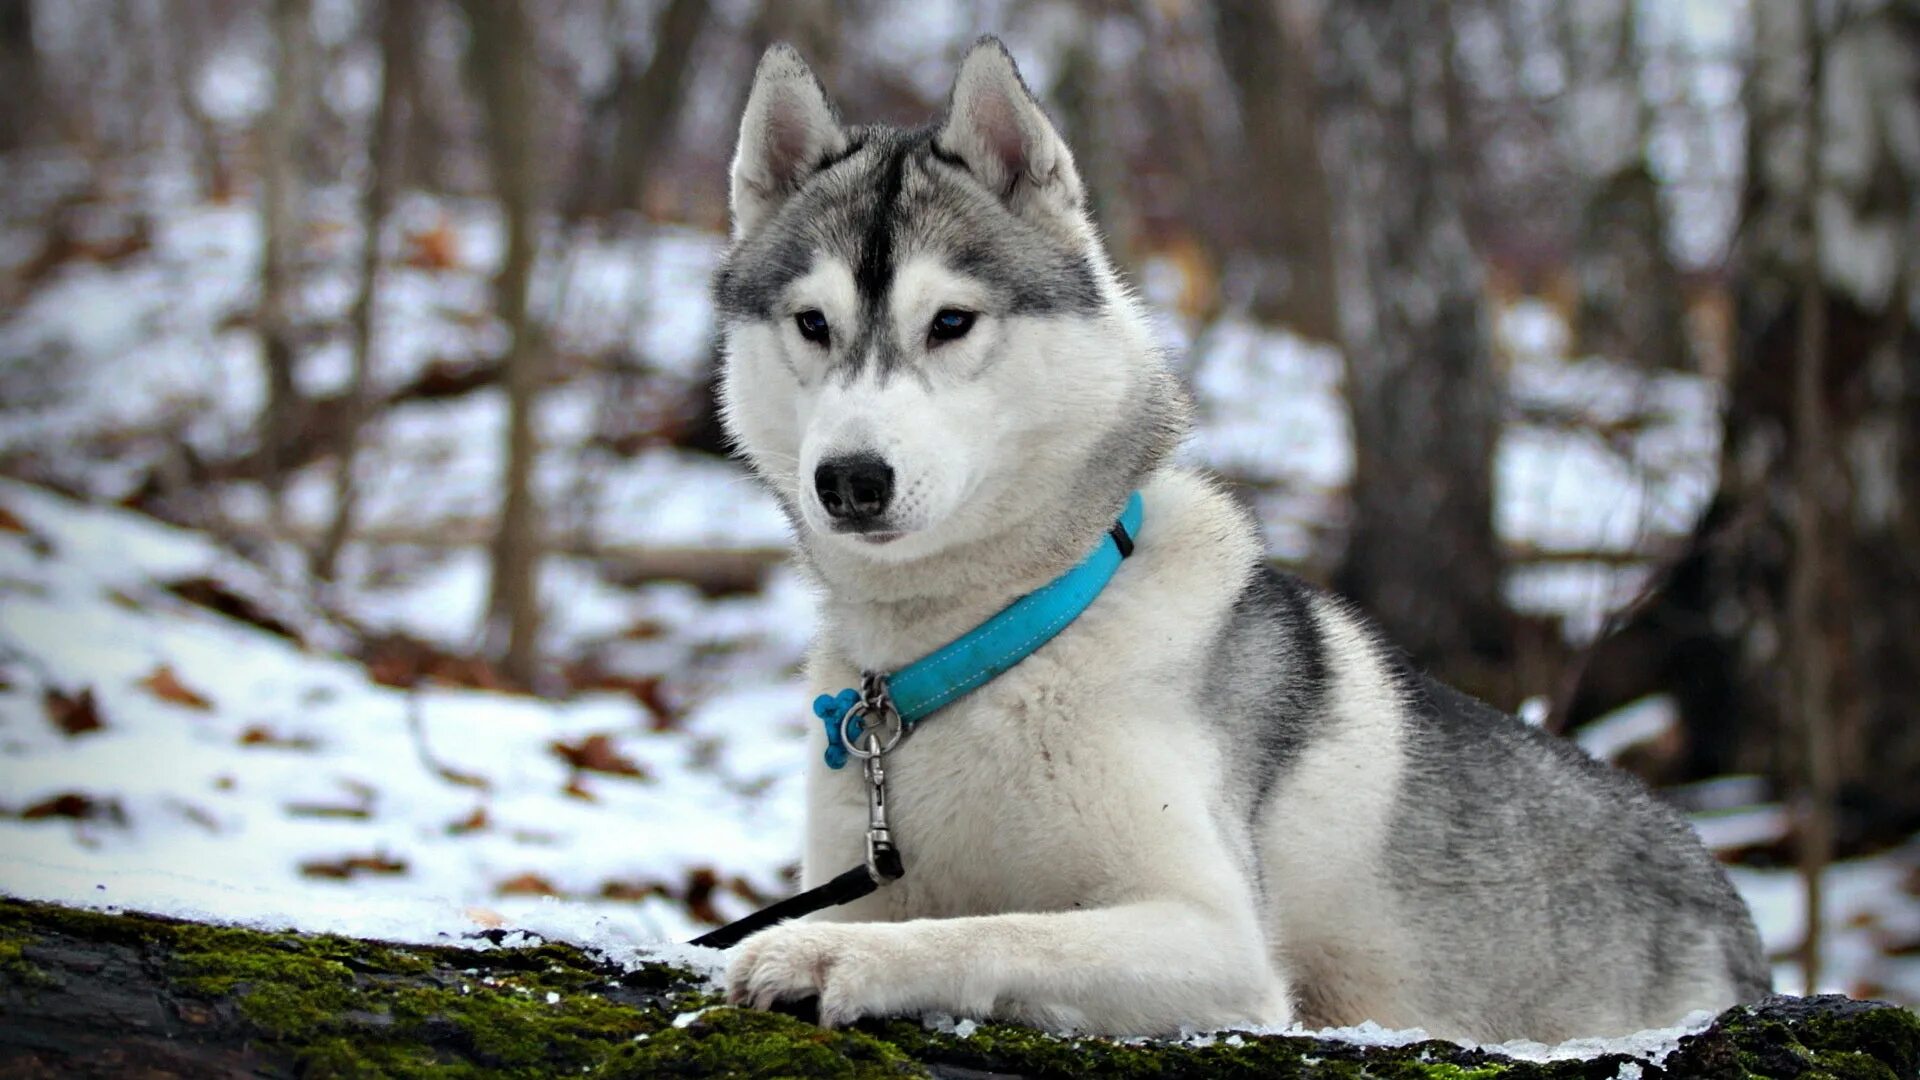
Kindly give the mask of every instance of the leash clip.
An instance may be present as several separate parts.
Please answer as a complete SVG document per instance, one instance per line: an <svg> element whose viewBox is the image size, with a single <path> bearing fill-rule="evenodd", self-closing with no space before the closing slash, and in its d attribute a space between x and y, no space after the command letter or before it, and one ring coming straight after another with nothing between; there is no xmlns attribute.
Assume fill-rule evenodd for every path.
<svg viewBox="0 0 1920 1080"><path fill-rule="evenodd" d="M876 884L886 884L903 876L904 870L899 853L892 841L887 816L884 758L904 737L906 725L892 702L885 674L869 671L862 674L859 702L842 721L842 733L850 754L863 759L869 810L869 824L866 834L866 864L869 875ZM857 738L849 738L848 721L856 715L874 718L880 723L861 723ZM888 726L892 729L883 736L881 728Z"/></svg>

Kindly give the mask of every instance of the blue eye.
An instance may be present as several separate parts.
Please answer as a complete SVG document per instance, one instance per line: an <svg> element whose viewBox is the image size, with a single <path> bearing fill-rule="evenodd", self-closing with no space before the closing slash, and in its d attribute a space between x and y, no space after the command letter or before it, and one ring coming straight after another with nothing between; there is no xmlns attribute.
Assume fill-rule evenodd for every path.
<svg viewBox="0 0 1920 1080"><path fill-rule="evenodd" d="M975 313L953 309L943 309L936 314L930 326L929 335L931 341L938 343L962 338L969 332L975 321Z"/></svg>
<svg viewBox="0 0 1920 1080"><path fill-rule="evenodd" d="M809 309L795 314L796 325L803 338L824 346L829 343L829 327L825 316L818 310Z"/></svg>

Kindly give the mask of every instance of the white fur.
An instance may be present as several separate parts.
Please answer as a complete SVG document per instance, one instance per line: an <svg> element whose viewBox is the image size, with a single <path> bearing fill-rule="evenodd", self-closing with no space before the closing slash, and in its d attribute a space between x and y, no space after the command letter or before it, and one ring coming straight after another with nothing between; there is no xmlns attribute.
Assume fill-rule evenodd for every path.
<svg viewBox="0 0 1920 1080"><path fill-rule="evenodd" d="M907 859L908 876L860 902L758 935L743 946L729 979L734 998L755 1003L817 992L828 1023L888 1012L933 1010L1111 1032L1153 1033L1193 1024L1290 1022L1286 985L1265 945L1269 930L1212 817L1221 775L1220 748L1191 709L1205 652L1251 563L1252 539L1225 498L1194 476L1168 472L1144 489L1147 524L1126 570L1069 630L1022 664L922 726L888 761L895 836ZM816 763L809 777L808 885L856 865L864 854L865 790L857 767L836 772ZM853 685L872 652L849 664L842 639L820 650L809 675L821 691ZM844 928L846 921L890 924Z"/></svg>

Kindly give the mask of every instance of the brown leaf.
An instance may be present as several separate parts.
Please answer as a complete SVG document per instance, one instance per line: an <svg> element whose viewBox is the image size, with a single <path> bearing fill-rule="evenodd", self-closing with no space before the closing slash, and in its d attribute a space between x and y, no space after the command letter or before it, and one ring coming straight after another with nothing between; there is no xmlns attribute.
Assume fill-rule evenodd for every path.
<svg viewBox="0 0 1920 1080"><path fill-rule="evenodd" d="M31 531L17 515L4 505L0 505L0 531L10 532L23 535L30 535Z"/></svg>
<svg viewBox="0 0 1920 1080"><path fill-rule="evenodd" d="M396 859L380 852L371 855L349 856L332 860L310 860L301 863L299 868L302 876L340 880L347 880L362 876L393 876L405 874L409 865L404 859Z"/></svg>
<svg viewBox="0 0 1920 1080"><path fill-rule="evenodd" d="M490 817L485 806L478 806L466 817L448 825L447 832L452 835L463 835L485 830L491 827Z"/></svg>
<svg viewBox="0 0 1920 1080"><path fill-rule="evenodd" d="M517 876L500 883L496 888L496 894L502 896L559 896L559 890L549 881L540 875L528 872Z"/></svg>
<svg viewBox="0 0 1920 1080"><path fill-rule="evenodd" d="M302 736L282 736L266 726L257 724L248 726L239 737L239 745L250 746L310 751L316 748L317 742L310 737Z"/></svg>
<svg viewBox="0 0 1920 1080"><path fill-rule="evenodd" d="M163 663L139 684L161 699L186 707L209 712L213 707L212 701L203 695L190 689L183 684L170 666Z"/></svg>
<svg viewBox="0 0 1920 1080"><path fill-rule="evenodd" d="M476 906L471 906L463 909L463 914L473 922L487 929L497 929L506 925L507 921L506 917L490 909Z"/></svg>
<svg viewBox="0 0 1920 1080"><path fill-rule="evenodd" d="M100 799L78 792L65 792L47 798L26 807L17 815L23 820L42 820L56 817L77 820L106 820L125 825L126 817L123 807L113 798Z"/></svg>
<svg viewBox="0 0 1920 1080"><path fill-rule="evenodd" d="M508 693L517 693L526 691L508 678L491 662L483 658L452 654L430 644L400 634L375 639L366 646L363 657L373 681L382 685L409 690L423 682Z"/></svg>
<svg viewBox="0 0 1920 1080"><path fill-rule="evenodd" d="M604 899L619 901L639 901L656 897L671 898L671 892L659 882L610 880L603 883L599 890L599 896Z"/></svg>
<svg viewBox="0 0 1920 1080"><path fill-rule="evenodd" d="M437 271L455 269L460 265L458 237L447 219L443 218L431 228L406 235L406 265L418 269Z"/></svg>
<svg viewBox="0 0 1920 1080"><path fill-rule="evenodd" d="M561 791L568 796L585 802L597 802L597 797L588 789L584 786L578 773L574 773Z"/></svg>
<svg viewBox="0 0 1920 1080"><path fill-rule="evenodd" d="M549 749L576 769L645 779L646 775L637 763L619 752L610 736L603 733L595 733L576 743L555 740L549 744Z"/></svg>
<svg viewBox="0 0 1920 1080"><path fill-rule="evenodd" d="M726 921L713 905L714 894L719 883L718 875L711 868L701 867L692 870L689 874L684 900L693 916L705 923L720 924Z"/></svg>
<svg viewBox="0 0 1920 1080"><path fill-rule="evenodd" d="M68 695L50 686L43 694L43 704L50 721L54 726L70 737L104 729L106 725L99 712L98 705L91 687L82 688L76 695Z"/></svg>

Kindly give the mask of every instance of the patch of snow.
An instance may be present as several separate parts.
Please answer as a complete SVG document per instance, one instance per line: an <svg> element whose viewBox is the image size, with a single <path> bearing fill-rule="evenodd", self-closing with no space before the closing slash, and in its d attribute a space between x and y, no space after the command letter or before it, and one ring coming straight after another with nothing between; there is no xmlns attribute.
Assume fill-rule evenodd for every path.
<svg viewBox="0 0 1920 1080"><path fill-rule="evenodd" d="M1679 722L1678 706L1669 695L1654 695L1628 704L1583 726L1573 733L1574 741L1591 756L1603 761L1616 762L1621 754L1633 747L1665 737L1676 729Z"/></svg>

